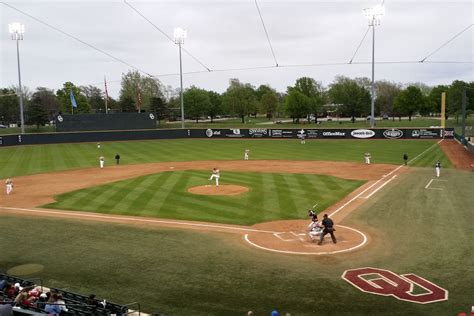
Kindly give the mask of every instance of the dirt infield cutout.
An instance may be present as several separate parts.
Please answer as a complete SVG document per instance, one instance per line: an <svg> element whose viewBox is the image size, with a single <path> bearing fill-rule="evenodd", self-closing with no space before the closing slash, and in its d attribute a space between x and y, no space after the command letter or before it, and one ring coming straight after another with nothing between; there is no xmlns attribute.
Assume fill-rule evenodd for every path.
<svg viewBox="0 0 474 316"><path fill-rule="evenodd" d="M212 185L205 185L201 186L190 187L187 191L190 193L200 195L214 195L233 196L242 194L248 192L249 188L243 186L235 185L218 185L220 186Z"/></svg>
<svg viewBox="0 0 474 316"><path fill-rule="evenodd" d="M359 249L371 241L371 237L356 229L339 225L347 215L367 200L361 197L370 197L389 182L395 179L395 175L410 170L401 166L377 164L367 166L363 164L343 162L309 161L202 161L198 162L179 162L116 166L103 169L100 173L90 171L95 169L72 170L45 174L17 177L15 192L9 196L1 194L3 213L12 213L25 216L40 216L119 223L148 226L167 226L177 228L189 228L204 231L214 231L240 234L248 245L259 249L288 254L311 255L335 254ZM369 181L343 199L325 210L336 223L338 243L334 244L328 239L320 246L310 241L305 231L309 220L297 220L275 221L248 226L232 225L188 221L145 218L141 217L42 209L36 206L53 202L55 195L79 189L162 171L177 170L209 170L218 164L221 170L253 172L277 172L323 174L349 179L363 179ZM221 195L235 195L247 193L250 188L233 185L205 185L188 189L192 194Z"/></svg>

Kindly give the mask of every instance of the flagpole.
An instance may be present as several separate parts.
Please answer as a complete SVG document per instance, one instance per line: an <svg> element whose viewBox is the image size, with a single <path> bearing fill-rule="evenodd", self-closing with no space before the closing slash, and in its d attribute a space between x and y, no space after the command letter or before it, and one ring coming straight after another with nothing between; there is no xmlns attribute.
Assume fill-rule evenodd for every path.
<svg viewBox="0 0 474 316"><path fill-rule="evenodd" d="M105 113L108 114L108 95L107 90L106 77L104 76L105 92L106 95L105 100Z"/></svg>

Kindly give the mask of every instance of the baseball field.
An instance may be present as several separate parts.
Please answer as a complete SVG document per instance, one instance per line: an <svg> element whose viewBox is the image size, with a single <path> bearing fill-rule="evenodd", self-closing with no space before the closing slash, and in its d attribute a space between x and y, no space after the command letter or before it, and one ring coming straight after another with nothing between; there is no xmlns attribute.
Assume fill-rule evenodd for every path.
<svg viewBox="0 0 474 316"><path fill-rule="evenodd" d="M313 140L303 145L297 140L169 140L122 142L91 143L12 147L0 149L0 178L12 177L14 181L13 195L0 194L0 271L26 278L41 278L44 285L87 295L91 293L121 304L139 301L143 311L150 313L159 311L171 315L245 315L250 309L257 315L268 315L274 309L293 315L456 315L461 312L470 312L473 304L474 259L472 255L473 165L472 155L462 164L457 160L463 149L451 141L415 140ZM317 212L329 214L336 226L337 245L327 236L320 247L306 236L307 210L316 205ZM208 180L214 167L221 170L220 187ZM433 164L438 160L442 163L441 176L436 178ZM364 164L364 152L371 152L372 164ZM105 156L106 168L99 169L98 156ZM244 149L250 149L250 161L243 161ZM121 157L119 166L113 158L118 152ZM409 157L407 166L403 165L403 153Z"/></svg>

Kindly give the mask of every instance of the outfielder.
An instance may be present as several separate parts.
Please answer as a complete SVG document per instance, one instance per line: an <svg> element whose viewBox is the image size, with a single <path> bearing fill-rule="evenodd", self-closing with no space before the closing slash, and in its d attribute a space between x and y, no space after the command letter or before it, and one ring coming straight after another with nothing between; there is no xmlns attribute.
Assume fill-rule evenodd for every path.
<svg viewBox="0 0 474 316"><path fill-rule="evenodd" d="M105 160L103 156L100 156L99 160L100 166L101 170L102 169L104 168Z"/></svg>
<svg viewBox="0 0 474 316"><path fill-rule="evenodd" d="M5 183L6 187L6 194L9 195L13 190L13 182L11 178L7 178L9 179L6 179Z"/></svg>
<svg viewBox="0 0 474 316"><path fill-rule="evenodd" d="M366 164L370 164L371 154L368 152L367 151L364 155L365 161Z"/></svg>
<svg viewBox="0 0 474 316"><path fill-rule="evenodd" d="M250 150L248 149L247 148L244 152L244 160L249 160L249 156Z"/></svg>
<svg viewBox="0 0 474 316"><path fill-rule="evenodd" d="M211 182L215 177L216 185L217 186L219 186L220 170L217 168L213 168L211 177L209 179Z"/></svg>
<svg viewBox="0 0 474 316"><path fill-rule="evenodd" d="M303 133L300 137L301 144L305 144L305 136Z"/></svg>

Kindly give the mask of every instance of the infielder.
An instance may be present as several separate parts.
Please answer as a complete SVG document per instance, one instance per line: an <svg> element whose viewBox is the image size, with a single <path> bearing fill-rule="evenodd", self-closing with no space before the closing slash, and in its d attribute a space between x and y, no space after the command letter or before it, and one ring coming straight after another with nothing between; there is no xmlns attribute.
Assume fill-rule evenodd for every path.
<svg viewBox="0 0 474 316"><path fill-rule="evenodd" d="M100 156L99 158L100 168L102 169L104 168L105 160L103 156Z"/></svg>
<svg viewBox="0 0 474 316"><path fill-rule="evenodd" d="M366 164L370 164L371 154L368 152L367 151L364 155L365 161Z"/></svg>
<svg viewBox="0 0 474 316"><path fill-rule="evenodd" d="M100 149L101 148L101 144L99 143L97 143L97 148Z"/></svg>
<svg viewBox="0 0 474 316"><path fill-rule="evenodd" d="M435 165L436 176L439 177L440 177L440 173L441 165L439 161L440 160L438 160Z"/></svg>
<svg viewBox="0 0 474 316"><path fill-rule="evenodd" d="M5 183L6 187L6 194L9 195L13 190L13 182L11 178L7 178L9 179L6 179Z"/></svg>
<svg viewBox="0 0 474 316"><path fill-rule="evenodd" d="M216 186L219 186L220 170L217 168L213 168L211 177L209 179L211 182L215 177Z"/></svg>
<svg viewBox="0 0 474 316"><path fill-rule="evenodd" d="M249 156L250 150L248 149L247 148L244 152L244 160L249 160Z"/></svg>

